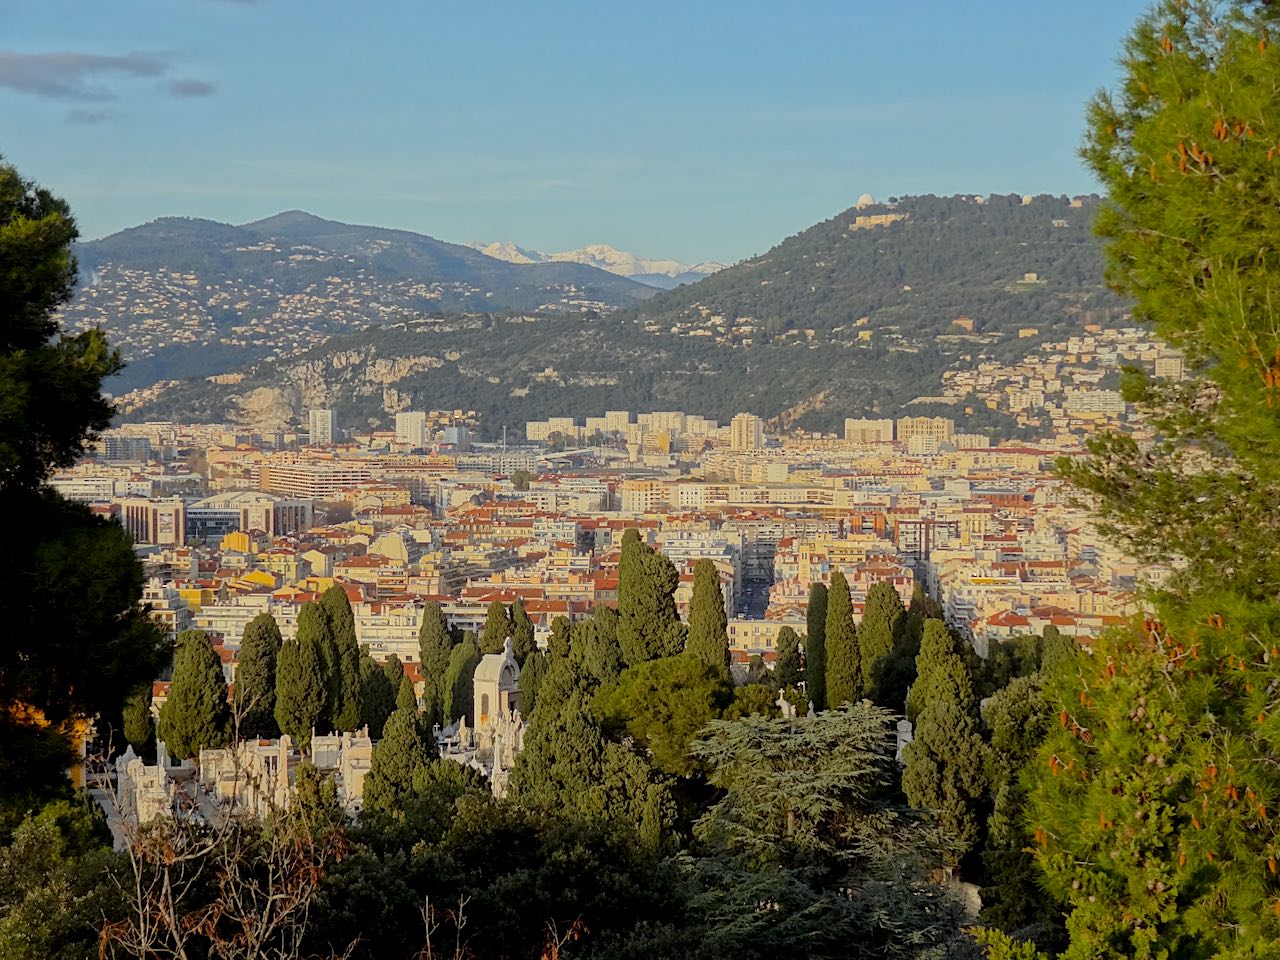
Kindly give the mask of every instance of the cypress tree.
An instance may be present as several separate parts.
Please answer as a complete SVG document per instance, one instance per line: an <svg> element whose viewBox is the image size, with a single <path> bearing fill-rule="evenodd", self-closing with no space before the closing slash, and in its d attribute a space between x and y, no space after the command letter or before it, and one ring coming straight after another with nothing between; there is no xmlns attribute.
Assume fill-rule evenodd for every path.
<svg viewBox="0 0 1280 960"><path fill-rule="evenodd" d="M791 626L784 626L779 630L775 643L777 654L773 676L773 683L779 689L786 690L798 687L804 679L804 666L800 651L800 637Z"/></svg>
<svg viewBox="0 0 1280 960"><path fill-rule="evenodd" d="M861 667L861 686L864 693L881 705L892 708L893 704L884 702L883 697L887 691L882 690L884 675L895 646L895 639L902 630L905 611L895 588L889 583L875 583L869 589L857 635Z"/></svg>
<svg viewBox="0 0 1280 960"><path fill-rule="evenodd" d="M679 620L674 601L674 593L678 584L678 572L670 561L641 540L636 530L630 528L623 537L619 570L618 613L618 639L625 663L629 666L660 657L675 655L684 649L685 627Z"/></svg>
<svg viewBox="0 0 1280 960"><path fill-rule="evenodd" d="M444 694L445 676L448 668L450 654L455 644L442 608L438 603L430 602L424 607L419 635L419 659L424 681L424 709L433 722L442 722L444 715Z"/></svg>
<svg viewBox="0 0 1280 960"><path fill-rule="evenodd" d="M942 620L930 619L925 621L923 634L916 662L916 677L906 701L906 717L914 723L927 704L938 698L948 698L961 704L967 710L976 709L977 699L973 679L963 652L962 643L953 636Z"/></svg>
<svg viewBox="0 0 1280 960"><path fill-rule="evenodd" d="M724 606L724 598L717 569L712 561L704 558L697 561L694 568L694 582L690 608L686 649L706 664L727 670L730 662L729 644L727 634L727 617Z"/></svg>
<svg viewBox="0 0 1280 960"><path fill-rule="evenodd" d="M826 648L825 643L828 600L828 589L822 582L815 582L811 584L806 612L807 632L805 642L806 695L817 711L826 708Z"/></svg>
<svg viewBox="0 0 1280 960"><path fill-rule="evenodd" d="M133 746L139 755L148 755L152 748L155 735L155 725L151 709L152 705L152 687L149 682L136 687L125 700L122 713L122 733L127 743Z"/></svg>
<svg viewBox="0 0 1280 960"><path fill-rule="evenodd" d="M525 610L521 601L518 597L511 606L512 639L513 655L518 663L522 668L527 657L536 649L534 624Z"/></svg>
<svg viewBox="0 0 1280 960"><path fill-rule="evenodd" d="M924 594L922 583L916 582L911 602L900 622L892 653L889 657L881 661L876 673L875 702L897 712L905 712L907 693L916 678L916 659L919 653L926 619L934 614L941 615L935 603Z"/></svg>
<svg viewBox="0 0 1280 960"><path fill-rule="evenodd" d="M396 710L412 711L415 715L418 711L417 698L412 680L407 676L402 676L396 698Z"/></svg>
<svg viewBox="0 0 1280 960"><path fill-rule="evenodd" d="M617 678L623 668L621 652L617 637L618 616L612 608L603 605L597 608L591 620L577 624L571 629L572 643L569 658L598 685Z"/></svg>
<svg viewBox="0 0 1280 960"><path fill-rule="evenodd" d="M357 728L360 720L360 649L356 635L354 614L345 590L336 584L323 594L320 604L326 615L334 653L332 657L335 673L331 681L334 698L331 705L332 726L335 730L348 731Z"/></svg>
<svg viewBox="0 0 1280 960"><path fill-rule="evenodd" d="M324 731L329 693L325 678L322 646L327 634L327 625L323 611L314 603L307 603L300 609L296 637L283 643L278 656L277 671L275 718L282 733L289 734L300 747L309 742L313 731Z"/></svg>
<svg viewBox="0 0 1280 960"><path fill-rule="evenodd" d="M158 735L171 757L181 760L196 757L201 749L223 747L229 742L231 731L231 713L227 698L227 686L220 659L204 633L198 630L186 630L177 637L173 677L166 702L160 712Z"/></svg>
<svg viewBox="0 0 1280 960"><path fill-rule="evenodd" d="M414 793L414 778L429 764L438 760L429 732L424 730L414 709L397 708L386 722L383 736L374 749L371 765L364 784L364 805L370 812L396 817Z"/></svg>
<svg viewBox="0 0 1280 960"><path fill-rule="evenodd" d="M551 636L548 643L548 653L552 659L565 659L570 656L571 648L571 623L564 615L559 615L552 619L551 628Z"/></svg>
<svg viewBox="0 0 1280 960"><path fill-rule="evenodd" d="M239 735L245 739L278 737L280 731L275 718L277 660L283 641L277 624L272 614L263 612L246 625L241 642L234 682L235 707L239 714Z"/></svg>
<svg viewBox="0 0 1280 960"><path fill-rule="evenodd" d="M825 637L826 669L826 702L829 708L858 701L861 697L861 681L860 660L856 630L854 626L852 604L847 581L843 573L837 570L832 574L828 597Z"/></svg>
<svg viewBox="0 0 1280 960"><path fill-rule="evenodd" d="M486 618L480 640L480 649L483 654L490 654L501 653L504 648L506 639L512 635L512 620L506 607L500 601L493 601L488 606Z"/></svg>
<svg viewBox="0 0 1280 960"><path fill-rule="evenodd" d="M481 658L481 654L472 633L468 630L462 642L452 650L446 678L444 711L447 723L452 723L466 715L469 724L474 725L473 706L473 680L475 671Z"/></svg>
<svg viewBox="0 0 1280 960"><path fill-rule="evenodd" d="M520 709L523 716L530 717L536 706L539 690L548 665L549 659L548 655L540 651L535 650L526 659L519 676L520 696Z"/></svg>
<svg viewBox="0 0 1280 960"><path fill-rule="evenodd" d="M382 668L393 691L399 691L400 681L404 674L403 666L397 655L391 654L383 663Z"/></svg>
<svg viewBox="0 0 1280 960"><path fill-rule="evenodd" d="M365 649L361 651L360 670L362 690L361 697L361 725L367 727L372 738L377 739L381 737L385 723L396 707L397 690L393 688L387 674Z"/></svg>

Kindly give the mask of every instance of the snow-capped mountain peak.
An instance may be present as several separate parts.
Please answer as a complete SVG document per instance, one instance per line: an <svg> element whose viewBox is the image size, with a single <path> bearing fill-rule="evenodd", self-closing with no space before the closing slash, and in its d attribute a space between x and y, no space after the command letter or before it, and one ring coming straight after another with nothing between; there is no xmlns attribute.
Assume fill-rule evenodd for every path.
<svg viewBox="0 0 1280 960"><path fill-rule="evenodd" d="M510 242L479 243L474 242L467 245L491 257L515 263L571 262L585 264L622 276L658 287L669 288L684 283L693 282L724 268L723 264L707 261L692 266L671 259L649 259L617 249L606 244L590 244L575 250L553 253L545 253L524 248Z"/></svg>

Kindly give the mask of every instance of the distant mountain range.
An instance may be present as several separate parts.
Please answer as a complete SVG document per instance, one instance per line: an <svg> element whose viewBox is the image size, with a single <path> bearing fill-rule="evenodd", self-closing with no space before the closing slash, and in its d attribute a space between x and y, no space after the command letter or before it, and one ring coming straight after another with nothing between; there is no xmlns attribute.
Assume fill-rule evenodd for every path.
<svg viewBox="0 0 1280 960"><path fill-rule="evenodd" d="M683 284L693 283L726 268L726 264L710 261L706 261L691 265L668 259L650 259L619 250L606 244L591 244L575 250L555 253L546 253L521 247L509 242L480 243L472 242L469 246L493 258L517 264L552 263L577 263L587 265L661 289L670 289Z"/></svg>
<svg viewBox="0 0 1280 960"><path fill-rule="evenodd" d="M388 424L399 409L472 408L482 415L482 431L493 437L537 417L586 415L610 409L681 409L722 419L747 411L810 429L837 429L845 416L961 411L931 402L947 369L972 369L987 360L1017 361L1046 341L1080 333L1087 325L1119 323L1128 307L1104 286L1102 248L1090 230L1098 198L983 196L921 196L852 208L783 241L771 250L694 283L663 291L614 312L557 310L514 316L492 312L449 316L403 309L326 341L298 339L269 359L238 363L234 379L207 383L213 349L202 351L203 367L171 375L188 381L133 403L130 418L237 419L265 430L300 423L308 407L333 405L346 425ZM970 426L1000 432L1012 428L1006 418L972 396L961 402ZM330 317L344 310L368 313L359 284L312 307ZM296 299L252 334L274 344L308 301ZM469 255L515 269L594 269L578 263L503 264L468 249Z"/></svg>

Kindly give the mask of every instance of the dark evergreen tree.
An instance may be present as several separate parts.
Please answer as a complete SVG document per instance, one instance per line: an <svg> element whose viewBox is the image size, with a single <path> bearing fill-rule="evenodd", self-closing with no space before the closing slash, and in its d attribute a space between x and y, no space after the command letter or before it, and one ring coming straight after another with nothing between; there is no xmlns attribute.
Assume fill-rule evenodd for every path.
<svg viewBox="0 0 1280 960"><path fill-rule="evenodd" d="M571 647L571 624L567 617L559 615L552 619L551 628L551 635L548 642L548 653L553 660L564 659L570 657Z"/></svg>
<svg viewBox="0 0 1280 960"><path fill-rule="evenodd" d="M618 609L618 638L624 661L629 666L648 660L674 655L684 650L685 630L678 616L674 601L674 593L678 584L678 574L673 564L643 541L635 529L628 529L623 537L619 570Z"/></svg>
<svg viewBox="0 0 1280 960"><path fill-rule="evenodd" d="M798 687L804 680L804 664L800 650L801 639L794 629L788 626L780 627L775 643L777 657L773 674L773 685L779 689L786 690Z"/></svg>
<svg viewBox="0 0 1280 960"><path fill-rule="evenodd" d="M68 205L0 160L0 508L7 522L7 548L0 555L0 581L6 586L0 612L4 641L0 643L0 805L27 808L34 797L63 791L69 746L62 723L70 718L120 717L125 698L142 683L149 683L169 660L171 648L139 601L145 579L130 536L119 524L94 515L82 504L69 502L44 484L54 470L73 465L110 423L114 407L100 391L103 380L121 370L122 361L99 328L72 334L62 331L58 311L69 299L78 273L71 246L78 233Z"/></svg>
<svg viewBox="0 0 1280 960"><path fill-rule="evenodd" d="M410 711L416 714L418 710L418 702L413 681L406 675L401 677L400 685L396 697L396 709Z"/></svg>
<svg viewBox="0 0 1280 960"><path fill-rule="evenodd" d="M536 648L534 624L525 610L521 601L518 597L511 606L511 622L513 655L518 663L522 668L526 659Z"/></svg>
<svg viewBox="0 0 1280 960"><path fill-rule="evenodd" d="M239 736L245 739L278 737L279 729L275 717L277 660L283 641L277 624L272 614L263 612L246 625L241 641L234 681L235 708L238 714Z"/></svg>
<svg viewBox="0 0 1280 960"><path fill-rule="evenodd" d="M419 634L419 659L424 685L424 711L431 718L431 722L444 722L444 692L450 654L454 646L454 641L441 606L435 602L429 602L424 607Z"/></svg>
<svg viewBox="0 0 1280 960"><path fill-rule="evenodd" d="M393 691L398 691L400 686L400 681L404 674L403 665L396 654L391 654L383 663L382 668Z"/></svg>
<svg viewBox="0 0 1280 960"><path fill-rule="evenodd" d="M506 640L512 636L513 623L507 608L500 601L494 601L489 604L479 646L482 654L502 653Z"/></svg>
<svg viewBox="0 0 1280 960"><path fill-rule="evenodd" d="M816 582L811 584L806 612L807 630L805 645L806 695L815 708L822 711L826 706L826 624L828 605L828 589L824 583Z"/></svg>
<svg viewBox="0 0 1280 960"><path fill-rule="evenodd" d="M967 660L963 655L962 643L947 628L942 620L930 619L925 621L917 662L916 677L906 701L906 715L913 723L926 705L936 699L945 698L965 705L976 704L977 697Z"/></svg>
<svg viewBox="0 0 1280 960"><path fill-rule="evenodd" d="M382 738L374 749L372 761L364 785L364 808L373 813L394 818L399 816L414 792L414 783L421 770L430 763L438 762L429 732L424 730L415 709L397 708L386 722Z"/></svg>
<svg viewBox="0 0 1280 960"><path fill-rule="evenodd" d="M852 604L847 580L842 572L838 570L832 573L828 596L825 630L825 651L826 703L830 708L861 699L861 670L857 633L854 625Z"/></svg>
<svg viewBox="0 0 1280 960"><path fill-rule="evenodd" d="M130 744L140 756L152 755L156 730L152 712L152 685L148 683L137 686L125 701L122 716L122 733L126 743Z"/></svg>
<svg viewBox="0 0 1280 960"><path fill-rule="evenodd" d="M919 653L926 618L941 615L935 603L924 593L922 585L917 581L914 588L911 603L901 620L890 656L882 660L875 671L875 701L881 705L897 712L905 712L907 692L916 679L916 659Z"/></svg>
<svg viewBox="0 0 1280 960"><path fill-rule="evenodd" d="M361 700L361 725L368 728L371 738L380 739L386 721L396 707L396 690L392 686L387 674L365 649L361 651L360 670L362 687Z"/></svg>
<svg viewBox="0 0 1280 960"><path fill-rule="evenodd" d="M277 660L275 717L281 733L290 735L298 745L308 744L313 732L323 732L327 725L327 710L330 691L325 677L322 645L328 633L324 612L314 603L303 604L299 613L296 638L283 642Z"/></svg>
<svg viewBox="0 0 1280 960"><path fill-rule="evenodd" d="M330 706L332 727L338 731L351 731L359 725L361 713L360 650L356 635L354 614L344 588L335 584L321 596L320 605L326 616L333 653L329 659L335 672L330 682L334 695Z"/></svg>
<svg viewBox="0 0 1280 960"><path fill-rule="evenodd" d="M520 712L526 718L531 716L536 706L540 687L549 665L549 655L536 650L527 657L521 670L519 679L520 695Z"/></svg>
<svg viewBox="0 0 1280 960"><path fill-rule="evenodd" d="M860 685L864 695L893 710L894 704L884 702L882 692L879 687L895 645L895 640L904 625L905 610L895 588L890 583L874 583L868 591L857 633L860 662Z"/></svg>
<svg viewBox="0 0 1280 960"><path fill-rule="evenodd" d="M720 667L727 671L730 663L730 656L727 632L727 617L718 569L710 559L702 558L695 563L693 592L690 604L686 650L710 665Z"/></svg>
<svg viewBox="0 0 1280 960"><path fill-rule="evenodd" d="M157 734L171 757L179 760L197 757L201 749L222 747L228 743L231 735L231 713L227 698L227 684L220 659L204 633L198 630L188 630L179 635L176 649L173 676L167 699L160 712Z"/></svg>
<svg viewBox="0 0 1280 960"><path fill-rule="evenodd" d="M617 678L623 667L621 652L617 637L618 616L611 607L600 605L590 620L575 624L571 632L572 640L569 657L597 684L607 683Z"/></svg>
<svg viewBox="0 0 1280 960"><path fill-rule="evenodd" d="M481 659L481 654L472 634L469 630L464 636L463 642L452 650L446 678L444 711L447 722L452 723L465 715L469 725L474 726L473 703L473 683L475 671Z"/></svg>

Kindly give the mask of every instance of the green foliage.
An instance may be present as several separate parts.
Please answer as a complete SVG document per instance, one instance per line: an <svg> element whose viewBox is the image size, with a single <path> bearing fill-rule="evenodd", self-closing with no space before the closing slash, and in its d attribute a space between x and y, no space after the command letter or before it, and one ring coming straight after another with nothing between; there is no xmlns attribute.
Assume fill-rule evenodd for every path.
<svg viewBox="0 0 1280 960"><path fill-rule="evenodd" d="M330 707L331 724L336 731L352 731L359 725L361 713L360 649L356 636L354 615L344 588L335 584L322 595L320 605L325 614L333 653L330 659L334 673L330 680L330 688L334 692Z"/></svg>
<svg viewBox="0 0 1280 960"><path fill-rule="evenodd" d="M693 589L689 612L686 650L709 665L721 667L727 672L730 658L727 630L727 617L718 569L710 559L702 558L695 563Z"/></svg>
<svg viewBox="0 0 1280 960"><path fill-rule="evenodd" d="M364 808L372 813L390 817L399 816L406 800L413 795L415 778L426 764L443 762L436 755L429 732L425 732L414 709L398 707L386 722L383 736L374 749L372 762L364 784Z"/></svg>
<svg viewBox="0 0 1280 960"><path fill-rule="evenodd" d="M830 707L855 702L861 697L861 660L849 589L845 575L837 570L832 573L828 592L825 631L825 679L826 683L825 702Z"/></svg>
<svg viewBox="0 0 1280 960"><path fill-rule="evenodd" d="M512 634L512 619L506 607L500 601L494 601L489 604L487 611L486 618L480 640L480 649L482 654L493 654L502 652L506 641Z"/></svg>
<svg viewBox="0 0 1280 960"><path fill-rule="evenodd" d="M628 747L607 741L586 693L589 682L569 660L556 661L543 686L541 704L525 734L524 747L511 774L510 791L517 802L626 829L637 840L653 850L669 844L677 813L669 783Z"/></svg>
<svg viewBox="0 0 1280 960"><path fill-rule="evenodd" d="M295 639L282 642L277 663L275 718L281 732L290 735L297 744L304 745L309 743L313 731L322 731L325 725L330 690L326 681L321 644L328 633L323 612L317 604L307 603L300 609Z"/></svg>
<svg viewBox="0 0 1280 960"><path fill-rule="evenodd" d="M777 657L773 673L773 684L780 689L794 688L804 681L805 674L803 658L800 651L801 639L794 629L788 626L780 627L775 643Z"/></svg>
<svg viewBox="0 0 1280 960"><path fill-rule="evenodd" d="M280 731L275 718L277 663L283 641L277 623L270 613L261 613L246 625L238 654L234 685L235 706L238 714L239 734L244 739L277 737Z"/></svg>
<svg viewBox="0 0 1280 960"><path fill-rule="evenodd" d="M600 605L590 620L573 625L570 658L598 684L607 683L617 678L623 669L621 649L618 640L618 615L611 607Z"/></svg>
<svg viewBox="0 0 1280 960"><path fill-rule="evenodd" d="M526 659L519 676L520 699L520 711L525 718L529 717L535 709L542 681L549 667L550 659L548 654L535 650Z"/></svg>
<svg viewBox="0 0 1280 960"><path fill-rule="evenodd" d="M529 490L532 474L526 469L521 468L513 471L510 479L514 490L522 492Z"/></svg>
<svg viewBox="0 0 1280 960"><path fill-rule="evenodd" d="M522 667L527 657L536 649L535 632L534 625L518 597L511 606L512 640L513 654L518 664Z"/></svg>
<svg viewBox="0 0 1280 960"><path fill-rule="evenodd" d="M892 717L887 711L861 703L790 720L751 716L739 721L714 721L694 747L694 755L710 769L709 780L724 793L695 826L697 856L687 864L696 889L690 910L706 922L704 947L711 956L782 956L847 957L852 943L861 957L918 957L956 937L958 910L926 877L939 857L938 839L925 821L894 806L895 776Z"/></svg>
<svg viewBox="0 0 1280 960"><path fill-rule="evenodd" d="M173 676L167 699L160 712L157 734L171 757L181 760L196 757L201 749L222 747L229 741L231 733L231 713L227 698L227 685L220 660L203 631L188 630L179 635L176 649Z"/></svg>
<svg viewBox="0 0 1280 960"><path fill-rule="evenodd" d="M390 684L393 691L398 691L401 679L404 675L403 665L396 654L391 654L383 663L382 668Z"/></svg>
<svg viewBox="0 0 1280 960"><path fill-rule="evenodd" d="M119 890L105 878L107 870L115 866L105 825L90 800L81 802L57 801L27 815L0 849L0 956L8 960L79 960L97 955L97 931L103 922L118 918L125 907Z"/></svg>
<svg viewBox="0 0 1280 960"><path fill-rule="evenodd" d="M880 689L880 682L884 677L887 661L891 658L897 637L904 625L905 610L895 588L890 583L875 583L869 588L857 634L858 647L860 654L860 684L862 691L877 703L892 708L893 703L884 703L883 696L890 691Z"/></svg>
<svg viewBox="0 0 1280 960"><path fill-rule="evenodd" d="M402 676L396 698L396 709L410 711L416 715L418 711L418 701L413 681L407 676Z"/></svg>
<svg viewBox="0 0 1280 960"><path fill-rule="evenodd" d="M466 715L469 724L474 725L473 704L473 684L474 674L482 655L472 635L469 631L461 643L452 649L448 668L445 675L444 714L447 723L452 723Z"/></svg>
<svg viewBox="0 0 1280 960"><path fill-rule="evenodd" d="M441 720L445 716L444 703L445 681L454 640L442 608L437 602L429 602L424 606L419 634L419 661L424 683L424 712L435 720Z"/></svg>
<svg viewBox="0 0 1280 960"><path fill-rule="evenodd" d="M676 611L674 593L678 583L678 573L671 562L643 541L633 527L623 535L619 572L618 607L618 639L624 661L629 667L648 660L675 655L685 648L685 630Z"/></svg>
<svg viewBox="0 0 1280 960"><path fill-rule="evenodd" d="M815 581L811 586L806 610L807 630L805 645L806 692L815 709L820 710L826 708L826 627L829 593L826 585Z"/></svg>
<svg viewBox="0 0 1280 960"><path fill-rule="evenodd" d="M360 672L362 690L360 703L362 712L360 720L361 726L367 727L372 738L377 739L381 737L385 723L396 707L397 690L393 688L387 674L365 649L361 651Z"/></svg>
<svg viewBox="0 0 1280 960"><path fill-rule="evenodd" d="M987 758L987 776L992 795L992 806L982 858L988 880L982 891L984 922L1006 933L1025 939L1032 938L1042 946L1062 947L1061 905L1045 893L1031 851L1031 837L1025 822L1027 792L1020 778L1050 731L1051 717L1039 675L1017 677L987 700L982 712L990 737Z"/></svg>
<svg viewBox="0 0 1280 960"><path fill-rule="evenodd" d="M150 683L140 685L133 690L125 700L122 715L122 733L126 742L131 745L139 755L147 755L153 752L155 733L155 724L152 713L152 688Z"/></svg>
<svg viewBox="0 0 1280 960"><path fill-rule="evenodd" d="M695 769L688 750L692 739L709 721L720 716L733 700L734 691L725 671L690 653L643 662L624 671L616 682L600 690L595 697L595 709L608 733L624 729L637 743L648 751L656 768L670 774L687 776Z"/></svg>
<svg viewBox="0 0 1280 960"><path fill-rule="evenodd" d="M567 617L558 614L551 622L551 635L548 642L548 654L553 659L563 659L570 656L571 648L571 624Z"/></svg>
<svg viewBox="0 0 1280 960"><path fill-rule="evenodd" d="M777 693L772 685L761 683L747 683L733 689L733 699L723 714L724 719L738 719L749 715L778 716L780 712L777 702Z"/></svg>
<svg viewBox="0 0 1280 960"><path fill-rule="evenodd" d="M937 699L948 699L961 705L964 712L971 713L976 709L977 700L972 678L963 651L962 644L948 629L943 621L931 618L924 622L922 639L916 661L916 678L906 702L906 717L914 723L925 706Z"/></svg>

